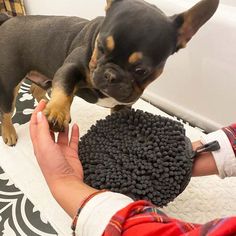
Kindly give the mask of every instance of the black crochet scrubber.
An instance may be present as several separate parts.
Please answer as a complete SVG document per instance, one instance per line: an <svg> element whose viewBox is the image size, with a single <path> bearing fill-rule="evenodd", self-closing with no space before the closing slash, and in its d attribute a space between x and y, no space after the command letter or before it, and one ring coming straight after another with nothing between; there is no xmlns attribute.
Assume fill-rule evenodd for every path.
<svg viewBox="0 0 236 236"><path fill-rule="evenodd" d="M193 161L192 148L190 140L185 135L185 130L182 124L169 118L163 117L139 110L122 110L106 117L105 119L97 121L90 129L81 139L79 146L79 154L84 170L84 182L97 189L107 189L116 192L122 193L136 200L145 199L150 201L158 206L164 206L175 199L186 187L190 180Z"/></svg>

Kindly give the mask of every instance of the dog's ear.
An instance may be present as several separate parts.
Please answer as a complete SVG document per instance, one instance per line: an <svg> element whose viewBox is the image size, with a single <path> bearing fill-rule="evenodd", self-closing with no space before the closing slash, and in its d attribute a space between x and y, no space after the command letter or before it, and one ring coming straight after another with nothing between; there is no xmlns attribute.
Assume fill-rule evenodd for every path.
<svg viewBox="0 0 236 236"><path fill-rule="evenodd" d="M111 6L114 2L122 1L120 0L106 0L107 5L106 6L105 10L107 11Z"/></svg>
<svg viewBox="0 0 236 236"><path fill-rule="evenodd" d="M174 22L174 23L178 29L178 34L176 51L177 51L181 48L185 47L187 43L203 24L211 18L215 12L219 4L219 0L203 0L197 4L187 11L182 13L178 15L175 15L171 17Z"/></svg>

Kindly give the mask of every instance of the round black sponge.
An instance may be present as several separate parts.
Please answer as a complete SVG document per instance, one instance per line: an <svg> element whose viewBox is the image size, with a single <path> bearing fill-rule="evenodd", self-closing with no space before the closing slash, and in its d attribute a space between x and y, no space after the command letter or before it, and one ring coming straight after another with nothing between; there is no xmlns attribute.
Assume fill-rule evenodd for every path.
<svg viewBox="0 0 236 236"><path fill-rule="evenodd" d="M145 199L150 201L158 206L164 206L180 194L185 188L190 180L193 161L191 142L185 135L185 130L181 123L168 118L141 111L142 110L124 110L114 113L99 121L81 138L79 146L79 154L84 170L84 182L97 189L107 189L116 192L122 193L136 200Z"/></svg>

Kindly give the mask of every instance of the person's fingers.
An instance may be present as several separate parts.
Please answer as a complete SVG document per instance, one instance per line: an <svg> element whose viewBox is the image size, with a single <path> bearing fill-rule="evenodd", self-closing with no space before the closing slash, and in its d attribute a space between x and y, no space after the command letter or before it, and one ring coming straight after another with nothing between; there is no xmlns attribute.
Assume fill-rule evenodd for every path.
<svg viewBox="0 0 236 236"><path fill-rule="evenodd" d="M46 102L45 100L41 100L33 112L31 116L30 123L31 124L37 124L37 118L36 116L38 112L43 110L46 106Z"/></svg>
<svg viewBox="0 0 236 236"><path fill-rule="evenodd" d="M48 122L46 116L40 111L36 114L37 120L37 125L35 129L35 130L37 133L37 141L38 145L42 145L43 146L52 144L52 142L54 143L51 136Z"/></svg>
<svg viewBox="0 0 236 236"><path fill-rule="evenodd" d="M60 145L68 145L68 137L69 127L66 127L64 132L60 132L58 136L58 141L56 142Z"/></svg>
<svg viewBox="0 0 236 236"><path fill-rule="evenodd" d="M38 112L43 110L44 109L46 105L46 101L45 100L41 100L38 105L35 109L31 116L30 123L30 134L32 142L34 146L34 148L37 142L37 114Z"/></svg>
<svg viewBox="0 0 236 236"><path fill-rule="evenodd" d="M70 148L71 148L77 152L78 152L79 135L79 128L77 124L74 124L72 128L71 136L70 139L69 144Z"/></svg>

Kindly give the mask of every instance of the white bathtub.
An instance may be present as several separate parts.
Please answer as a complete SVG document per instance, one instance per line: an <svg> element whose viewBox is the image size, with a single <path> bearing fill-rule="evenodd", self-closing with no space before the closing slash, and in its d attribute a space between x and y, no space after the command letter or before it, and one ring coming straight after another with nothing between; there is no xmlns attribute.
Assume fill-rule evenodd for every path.
<svg viewBox="0 0 236 236"><path fill-rule="evenodd" d="M236 71L236 0L221 0L220 6L217 12L214 16L197 34L189 44L187 48L181 51L170 58L167 64L163 75L154 83L148 87L143 97L149 100L159 107L207 130L212 130L236 121ZM76 1L72 0L24 0L28 14L77 15L83 17L92 18L98 15L104 15L104 10L105 0L80 0ZM169 15L175 14L186 10L195 4L198 0L148 0L160 8Z"/></svg>
<svg viewBox="0 0 236 236"><path fill-rule="evenodd" d="M144 98L150 101L159 107L207 130L212 130L236 121L236 4L235 0L221 0L220 6L213 18L203 27L191 41L186 49L180 51L169 59L163 74L159 79L149 86L144 95ZM156 3L163 11L170 15L187 9L198 1L184 0L153 0L152 3Z"/></svg>

